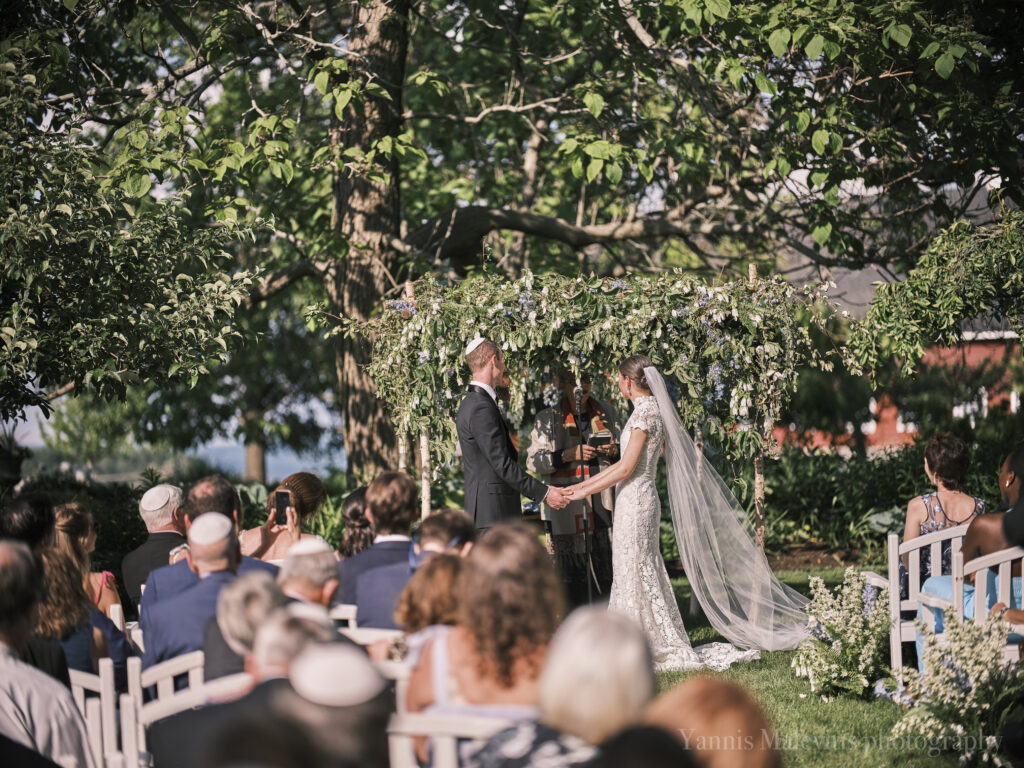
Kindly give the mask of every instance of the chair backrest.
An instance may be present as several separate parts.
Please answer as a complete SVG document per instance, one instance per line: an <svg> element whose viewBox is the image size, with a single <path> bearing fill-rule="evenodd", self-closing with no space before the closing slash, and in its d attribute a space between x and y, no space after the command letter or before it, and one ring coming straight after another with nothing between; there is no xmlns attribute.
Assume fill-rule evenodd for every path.
<svg viewBox="0 0 1024 768"><path fill-rule="evenodd" d="M359 645L369 645L379 640L393 641L401 638L405 634L400 630L383 629L369 628L343 628L338 631Z"/></svg>
<svg viewBox="0 0 1024 768"><path fill-rule="evenodd" d="M125 632L125 624L123 606L119 603L114 603L109 608L109 618L111 621L121 632Z"/></svg>
<svg viewBox="0 0 1024 768"><path fill-rule="evenodd" d="M217 678L193 688L178 692L173 696L144 704L139 711L139 723L144 729L154 722L186 710L201 706L206 704L239 696L251 689L254 681L251 675L247 673L238 674Z"/></svg>
<svg viewBox="0 0 1024 768"><path fill-rule="evenodd" d="M91 698L84 702L83 716L86 724L86 730L90 748L96 765L100 766L104 765L103 757L104 751L101 706L100 700L96 698Z"/></svg>
<svg viewBox="0 0 1024 768"><path fill-rule="evenodd" d="M963 596L965 580L974 575L974 617L967 617L980 621L985 621L990 603L1001 602L1012 606L1012 570L1015 564L1024 574L1024 547L1011 547L964 562L963 552L954 553L953 605L963 619ZM996 574L996 595L994 600L989 600L988 569L994 570Z"/></svg>
<svg viewBox="0 0 1024 768"><path fill-rule="evenodd" d="M99 660L98 668L99 674L86 673L76 670L69 670L73 698L81 714L87 718L89 714L88 706L95 700L100 715L99 726L100 726L98 747L102 753L116 748L117 729L116 718L116 708L117 704L113 663L108 657ZM98 693L98 699L86 697L87 692Z"/></svg>
<svg viewBox="0 0 1024 768"><path fill-rule="evenodd" d="M353 629L357 628L357 606L354 604L336 604L330 608L329 615L332 620L339 621L346 621L348 628Z"/></svg>
<svg viewBox="0 0 1024 768"><path fill-rule="evenodd" d="M898 565L901 555L908 554L909 587L907 600L901 602L898 610L913 610L917 608L917 601L921 586L921 575L920 570L921 552L928 548L930 554L929 575L934 576L942 575L942 561L941 552L943 543L949 541L953 555L960 552L969 524L965 524L947 528L900 543L898 534L893 533L888 535L888 565L890 584L899 585Z"/></svg>
<svg viewBox="0 0 1024 768"><path fill-rule="evenodd" d="M137 657L129 657L127 665L128 691L136 707L138 749L145 751L145 724L156 719L148 716L155 706L177 697L188 697L189 692L194 691L202 686L204 681L204 651L196 651L157 664L145 670L141 670L141 660ZM188 677L188 687L186 691L176 692L174 688L174 677L186 673ZM144 690L152 686L156 686L156 699L144 704ZM185 708L189 708L195 704L188 704Z"/></svg>
<svg viewBox="0 0 1024 768"><path fill-rule="evenodd" d="M413 749L412 736L429 736L432 742L431 765L435 768L458 768L457 742L461 739L483 742L496 733L513 725L514 721L508 719L425 713L394 713L390 718L388 726L389 748L391 759L391 768L413 768L417 765Z"/></svg>

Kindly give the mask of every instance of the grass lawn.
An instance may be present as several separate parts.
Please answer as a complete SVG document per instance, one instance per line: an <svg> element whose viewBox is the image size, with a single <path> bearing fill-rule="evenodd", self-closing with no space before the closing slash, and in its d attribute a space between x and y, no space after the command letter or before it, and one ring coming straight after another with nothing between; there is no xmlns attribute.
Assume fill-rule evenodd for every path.
<svg viewBox="0 0 1024 768"><path fill-rule="evenodd" d="M916 766L934 768L958 765L958 755L954 753L929 754L928 745L923 742L902 743L889 737L892 727L902 717L904 710L888 700L834 699L825 704L819 695L811 693L807 680L794 675L790 665L795 651L763 653L761 662L734 665L721 676L739 683L754 693L776 728L775 740L782 751L786 768L817 768L824 765L857 768L877 768L881 766ZM723 639L707 622L703 615L687 615L691 592L686 579L676 579L673 583L692 643L696 645ZM842 582L843 568L821 570L778 572L777 577L807 595L809 575L820 576L829 586ZM659 676L660 687L665 690L694 673L667 673Z"/></svg>

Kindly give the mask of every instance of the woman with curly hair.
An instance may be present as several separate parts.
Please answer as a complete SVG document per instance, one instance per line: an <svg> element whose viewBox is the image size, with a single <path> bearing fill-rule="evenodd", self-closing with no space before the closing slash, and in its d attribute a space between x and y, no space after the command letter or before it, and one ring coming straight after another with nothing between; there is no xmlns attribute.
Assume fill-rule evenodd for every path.
<svg viewBox="0 0 1024 768"><path fill-rule="evenodd" d="M121 604L113 573L108 571L96 572L91 571L91 554L95 551L97 534L93 516L81 503L71 502L55 507L55 526L54 547L77 564L82 574L83 586L87 595L103 614L109 617L111 606Z"/></svg>
<svg viewBox="0 0 1024 768"><path fill-rule="evenodd" d="M427 642L410 677L407 699L408 710L519 720L537 718L538 681L549 643L563 615L565 600L557 573L534 531L524 524L497 525L485 532L471 550L456 580L456 624ZM420 758L426 760L426 742L417 745Z"/></svg>
<svg viewBox="0 0 1024 768"><path fill-rule="evenodd" d="M344 525L341 542L338 553L342 559L353 557L363 551L370 548L374 541L374 532L371 524L365 513L367 486L361 486L347 496L342 503L342 514Z"/></svg>
<svg viewBox="0 0 1024 768"><path fill-rule="evenodd" d="M319 511L326 499L326 491L319 477L309 472L299 472L288 476L269 493L267 501L267 520L262 526L243 531L240 537L241 554L278 565L282 563L292 545L301 539L309 538L322 539L314 534L304 533L301 526L312 519ZM276 495L279 491L289 494L289 504L287 508L287 523L281 526L276 519Z"/></svg>

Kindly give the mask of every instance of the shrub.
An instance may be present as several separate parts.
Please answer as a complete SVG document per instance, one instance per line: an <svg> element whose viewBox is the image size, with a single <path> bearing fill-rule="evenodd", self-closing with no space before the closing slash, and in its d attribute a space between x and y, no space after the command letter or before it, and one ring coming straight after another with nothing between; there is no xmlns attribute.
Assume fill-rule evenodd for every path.
<svg viewBox="0 0 1024 768"><path fill-rule="evenodd" d="M820 692L824 698L845 694L867 699L873 692L871 681L892 674L886 665L888 652L889 620L888 592L870 586L852 567L845 571L843 583L832 594L819 577L810 577L812 598L807 607L809 636L800 647L793 661L797 676L808 678L812 692Z"/></svg>
<svg viewBox="0 0 1024 768"><path fill-rule="evenodd" d="M1001 617L992 615L985 622L961 621L953 612L948 612L942 643L934 633L924 626L923 674L907 669L907 686L910 696L920 704L908 712L893 728L893 736L925 736L932 744L961 752L960 764L1002 763L997 756L998 738L1002 728L1024 697L1024 676L1019 665L1002 661L1009 626Z"/></svg>

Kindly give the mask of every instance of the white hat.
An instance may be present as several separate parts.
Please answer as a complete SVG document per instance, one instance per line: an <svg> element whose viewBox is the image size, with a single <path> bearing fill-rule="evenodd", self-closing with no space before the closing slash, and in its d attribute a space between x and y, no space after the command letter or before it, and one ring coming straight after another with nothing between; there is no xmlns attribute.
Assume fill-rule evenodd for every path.
<svg viewBox="0 0 1024 768"><path fill-rule="evenodd" d="M309 647L294 660L289 675L292 686L298 695L311 703L336 707L351 706L367 702L384 690L386 682L363 651L346 643L337 642Z"/></svg>
<svg viewBox="0 0 1024 768"><path fill-rule="evenodd" d="M487 340L484 337L478 336L470 341L467 346L465 353L467 357L474 351L483 343Z"/></svg>
<svg viewBox="0 0 1024 768"><path fill-rule="evenodd" d="M313 555L333 551L327 543L319 538L310 537L301 539L290 547L287 553L287 557Z"/></svg>
<svg viewBox="0 0 1024 768"><path fill-rule="evenodd" d="M188 528L188 538L190 543L200 545L208 545L218 543L229 537L234 529L233 520L218 512L206 512L196 517Z"/></svg>
<svg viewBox="0 0 1024 768"><path fill-rule="evenodd" d="M175 486L167 484L159 484L151 488L144 493L139 504L140 510L145 511L156 511L161 509L170 501L173 491L177 491L180 495L180 490Z"/></svg>

